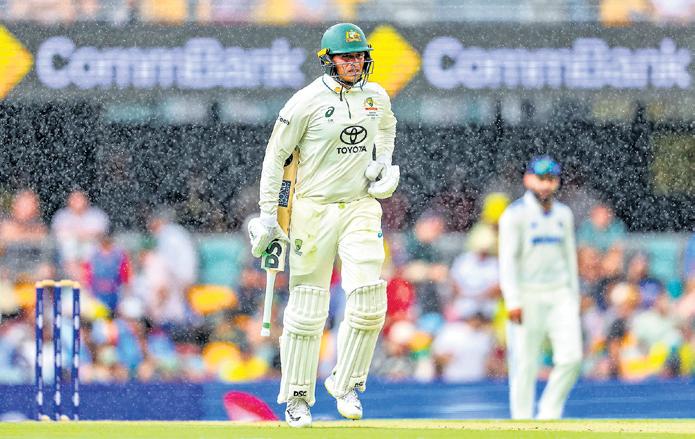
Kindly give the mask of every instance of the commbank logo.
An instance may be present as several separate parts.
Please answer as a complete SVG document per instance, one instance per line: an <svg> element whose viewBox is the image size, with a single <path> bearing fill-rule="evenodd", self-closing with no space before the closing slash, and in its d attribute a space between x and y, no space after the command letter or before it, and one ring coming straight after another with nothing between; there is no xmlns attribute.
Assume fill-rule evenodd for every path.
<svg viewBox="0 0 695 439"><path fill-rule="evenodd" d="M388 93L392 97L399 93L417 74L420 70L421 61L419 53L409 43L395 28L389 25L380 25L373 30L367 39L375 49L371 54L375 62L374 72L370 76L370 81L374 81L384 87Z"/></svg>
<svg viewBox="0 0 695 439"><path fill-rule="evenodd" d="M33 57L23 45L4 27L0 25L0 99L4 98L24 77L29 71L33 64Z"/></svg>
<svg viewBox="0 0 695 439"><path fill-rule="evenodd" d="M340 138L343 143L350 145L355 145L360 143L365 140L367 136L367 132L366 128L356 125L355 125L344 128L340 135Z"/></svg>

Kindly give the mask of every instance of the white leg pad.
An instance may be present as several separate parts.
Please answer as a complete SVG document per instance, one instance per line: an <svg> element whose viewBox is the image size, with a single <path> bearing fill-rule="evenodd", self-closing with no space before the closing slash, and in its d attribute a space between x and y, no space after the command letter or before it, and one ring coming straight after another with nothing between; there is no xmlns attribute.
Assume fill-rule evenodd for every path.
<svg viewBox="0 0 695 439"><path fill-rule="evenodd" d="M349 293L346 305L345 315L338 332L338 342L337 363L334 371L335 377L334 381L333 396L338 397L343 396L353 389L357 389L363 392L366 388L366 380L374 351L380 331L383 326L386 312L386 282L382 280L376 283L360 287Z"/></svg>
<svg viewBox="0 0 695 439"><path fill-rule="evenodd" d="M280 338L281 367L282 375L278 403L283 403L293 397L300 397L306 400L311 407L315 401L315 388L321 339L328 314L330 296L327 290L316 287L299 285L290 292L289 300L284 312L283 323L283 332Z"/></svg>

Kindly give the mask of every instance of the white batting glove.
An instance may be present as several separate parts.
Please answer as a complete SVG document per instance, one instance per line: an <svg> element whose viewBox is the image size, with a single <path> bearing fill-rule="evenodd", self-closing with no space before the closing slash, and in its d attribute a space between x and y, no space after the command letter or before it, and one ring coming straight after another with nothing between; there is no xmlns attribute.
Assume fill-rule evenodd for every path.
<svg viewBox="0 0 695 439"><path fill-rule="evenodd" d="M390 165L385 167L381 174L381 179L373 182L369 184L368 191L369 194L378 199L382 199L389 198L395 191L398 185L400 177L400 170L398 165Z"/></svg>
<svg viewBox="0 0 695 439"><path fill-rule="evenodd" d="M380 178L382 173L386 167L391 165L390 161L385 155L381 155L375 160L370 161L365 171L365 175L368 180L372 182L376 181Z"/></svg>
<svg viewBox="0 0 695 439"><path fill-rule="evenodd" d="M276 216L263 213L258 217L251 219L248 224L248 231L251 244L251 250L254 257L261 257L263 253L272 241L279 239L287 242L290 240L279 225Z"/></svg>

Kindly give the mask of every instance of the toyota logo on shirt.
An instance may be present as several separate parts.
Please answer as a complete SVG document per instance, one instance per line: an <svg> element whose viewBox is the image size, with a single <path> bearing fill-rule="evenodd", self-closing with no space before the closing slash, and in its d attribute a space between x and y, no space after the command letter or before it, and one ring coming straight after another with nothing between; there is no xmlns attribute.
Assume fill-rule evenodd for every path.
<svg viewBox="0 0 695 439"><path fill-rule="evenodd" d="M355 125L347 127L341 132L340 137L341 141L346 144L350 145L354 145L358 144L362 142L366 139L367 135L367 131L364 127Z"/></svg>

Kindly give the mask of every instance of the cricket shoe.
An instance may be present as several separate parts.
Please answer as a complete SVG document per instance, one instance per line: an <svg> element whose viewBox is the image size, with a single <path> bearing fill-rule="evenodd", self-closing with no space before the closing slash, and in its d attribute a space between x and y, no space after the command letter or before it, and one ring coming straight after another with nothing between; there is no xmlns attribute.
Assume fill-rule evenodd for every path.
<svg viewBox="0 0 695 439"><path fill-rule="evenodd" d="M285 414L285 419L289 426L299 428L306 427L310 427L312 423L312 417L308 403L302 398L290 398L287 403Z"/></svg>
<svg viewBox="0 0 695 439"><path fill-rule="evenodd" d="M361 419L363 414L362 406L358 396L356 390L352 389L345 395L337 398L333 392L334 383L335 383L333 374L328 376L324 382L325 387L329 394L336 399L337 407L338 412L346 419L357 420Z"/></svg>

